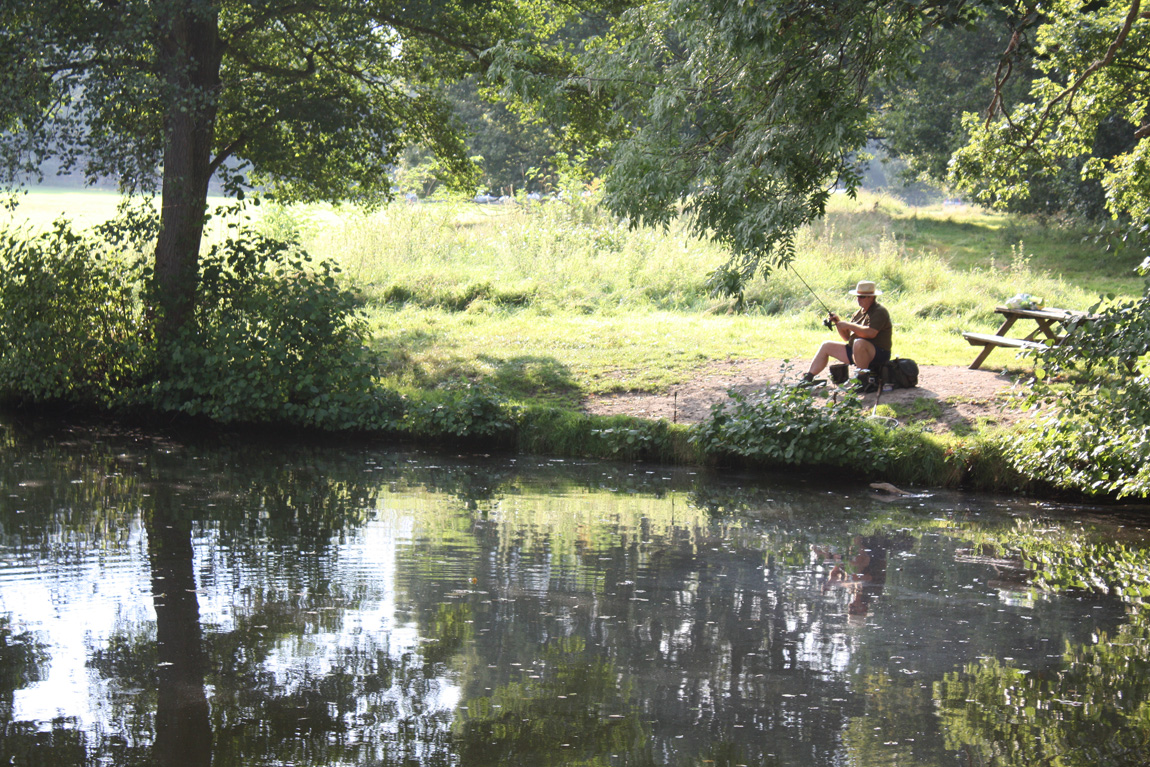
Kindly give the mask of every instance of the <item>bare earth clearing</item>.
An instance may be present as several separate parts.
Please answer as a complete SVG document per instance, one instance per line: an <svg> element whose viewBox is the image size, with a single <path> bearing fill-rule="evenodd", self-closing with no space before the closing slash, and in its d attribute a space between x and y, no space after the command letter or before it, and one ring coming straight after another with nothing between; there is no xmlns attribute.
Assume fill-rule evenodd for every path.
<svg viewBox="0 0 1150 767"><path fill-rule="evenodd" d="M1002 373L992 370L973 370L959 366L920 366L919 383L917 388L888 390L881 393L880 404L893 406L901 423L917 423L935 432L962 431L979 423L1009 425L1033 416L1009 401L1014 390L1012 380ZM674 387L663 394L627 393L590 398L585 404L585 411L595 415L624 415L696 424L706 417L715 403L727 401L729 389L751 394L783 376L783 361L775 359L753 361L731 361L711 364L690 381ZM872 408L879 394L874 393L864 396L863 407ZM796 381L798 374L793 368L787 374L787 380ZM818 390L829 396L835 389L829 385Z"/></svg>

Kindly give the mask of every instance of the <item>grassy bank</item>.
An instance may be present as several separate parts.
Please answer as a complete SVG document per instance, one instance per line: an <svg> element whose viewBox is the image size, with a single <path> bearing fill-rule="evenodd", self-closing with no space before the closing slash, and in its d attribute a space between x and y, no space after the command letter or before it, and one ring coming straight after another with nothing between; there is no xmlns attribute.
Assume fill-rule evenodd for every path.
<svg viewBox="0 0 1150 767"><path fill-rule="evenodd" d="M486 381L519 402L575 405L583 396L622 391L658 392L683 381L709 362L726 359L806 358L825 336L819 299L841 312L851 311L854 302L845 292L862 278L878 280L896 323L896 352L930 365L968 365L972 352L960 336L963 330L992 331L999 324L992 309L1019 291L1043 296L1049 306L1088 309L1104 291L1137 294L1136 257L1108 256L1081 243L1081 236L970 209L912 210L882 197L867 197L855 203L837 199L826 223L803 234L793 269L778 271L747 286L745 312L734 313L732 301L709 294L704 279L725 257L717 247L676 232L630 231L587 206L396 205L371 216L316 217L305 211L292 220L315 254L337 260L368 299L367 310L385 375L398 386L432 388L463 378ZM1066 260L1072 242L1081 250L1078 260Z"/></svg>
<svg viewBox="0 0 1150 767"><path fill-rule="evenodd" d="M826 221L802 235L793 269L778 271L748 286L744 312L706 290L705 276L725 258L719 248L678 231L630 231L588 206L555 205L511 207L439 204L395 206L371 216L280 212L276 226L295 226L316 254L336 259L364 293L381 370L391 384L409 393L480 381L524 408L515 448L521 451L696 463L708 460L690 441L687 427L627 418L591 419L578 412L584 397L619 392L660 393L686 381L713 361L778 357L805 360L826 335L819 298L841 312L854 306L846 290L865 277L879 281L897 325L895 352L928 365L968 365L973 351L960 335L965 330L992 332L999 322L992 309L1020 291L1044 297L1048 306L1087 309L1103 294L1138 295L1137 255L1108 254L1078 233L965 207L912 209L884 197L865 196L857 202L836 198ZM993 433L931 434L904 429L889 441L900 457L882 472L892 482L1008 490L1035 489L1027 479L1008 469ZM997 363L1019 372L1027 366L1002 353Z"/></svg>
<svg viewBox="0 0 1150 767"><path fill-rule="evenodd" d="M928 365L968 365L973 353L961 337L962 330L992 331L998 324L992 309L1019 291L1044 297L1047 305L1086 309L1107 291L1136 296L1142 284L1133 271L1138 255L1108 255L1076 233L967 208L912 209L882 196L865 196L856 202L836 197L825 221L801 235L794 265L747 285L744 308L707 290L706 276L726 258L721 250L678 229L634 231L602 214L590 201L489 207L460 202L397 204L372 214L325 208L289 209L261 207L256 224L269 235L297 234L315 256L334 260L364 297L370 345L382 383L407 397L411 436L464 432L471 414L438 404L452 392L479 391L470 401L479 409L505 402L515 427L502 430L499 445L527 452L692 463L754 460L700 450L686 426L628 418L590 418L579 410L585 397L623 391L662 393L717 361L779 358L806 359L826 336L820 299L844 314L854 306L846 291L861 279L877 280L896 323L895 353ZM1028 481L1007 470L994 433L930 434L909 429L888 432L875 425L875 445L891 457L881 475L893 482L1016 490ZM114 196L85 202L33 195L30 222L52 220L45 212L63 203L100 218L89 206L115 208ZM1001 354L1012 370L1024 366Z"/></svg>

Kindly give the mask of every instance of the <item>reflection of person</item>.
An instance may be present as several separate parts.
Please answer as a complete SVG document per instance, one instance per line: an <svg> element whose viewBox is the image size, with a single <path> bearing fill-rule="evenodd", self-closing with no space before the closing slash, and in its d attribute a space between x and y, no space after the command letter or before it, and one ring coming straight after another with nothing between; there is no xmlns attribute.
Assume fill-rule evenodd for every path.
<svg viewBox="0 0 1150 767"><path fill-rule="evenodd" d="M846 555L838 555L816 546L812 546L812 552L826 560L835 562L823 587L824 593L832 586L848 589L852 598L848 606L848 615L867 615L870 600L882 591L886 572L886 557L889 541L879 536L855 536Z"/></svg>
<svg viewBox="0 0 1150 767"><path fill-rule="evenodd" d="M881 294L874 282L864 280L857 283L856 289L848 291L857 298L859 309L848 323L831 311L829 318L843 342L829 341L823 342L812 361L808 372L803 375L801 383L810 385L815 382L815 376L825 368L830 358L853 365L860 370L868 370L878 373L890 359L892 342L893 327L888 310L876 301Z"/></svg>

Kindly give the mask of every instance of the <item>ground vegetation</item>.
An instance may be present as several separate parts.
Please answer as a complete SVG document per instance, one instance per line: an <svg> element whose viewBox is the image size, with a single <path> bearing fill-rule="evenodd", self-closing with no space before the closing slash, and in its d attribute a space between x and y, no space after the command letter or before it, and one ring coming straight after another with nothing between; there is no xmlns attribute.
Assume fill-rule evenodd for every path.
<svg viewBox="0 0 1150 767"><path fill-rule="evenodd" d="M68 0L41 0L3 9L3 170L12 181L55 153L93 178L116 174L126 189L160 189L162 202L155 224L145 214L88 237L62 224L40 239L9 235L4 258L15 265L4 291L7 333L22 346L8 355L5 396L16 402L73 402L115 409L135 405L211 419L442 436L547 441L531 423L560 424L584 450L626 457L705 458L685 431L641 422L580 426L570 416L588 395L668 387L724 354L787 359L814 345L827 302L860 279L877 279L892 309L914 319L916 357L953 362L953 334L994 323L988 307L1014 291L1042 295L1049 304L1090 305L1102 281L1123 289L1131 248L1105 264L1041 259L1046 270L1032 269L1030 229L1010 218L992 241L938 244L939 216L893 216L875 199L870 218L883 227L873 248L837 230L836 199L860 194L862 150L875 128L882 89L913 76L931 36L1000 15L1012 34L992 84L992 107L981 123L964 122L970 141L951 162L952 179L991 204L1018 202L1050 168L1075 168L1100 183L1115 221L1136 233L1145 223L1143 51L1146 27L1139 0L1094 4L1089 16L1069 2L1043 7L988 2L851 0L834 8L799 0L747 10L724 3L651 2L595 6L604 13L581 34L562 34L590 8L517 2L303 7L274 3L126 2L73 7ZM378 203L392 190L391 165L402 148L418 145L437 159L436 174L466 182L475 178L459 126L450 119L445 82L483 70L517 111L537 105L558 143L572 146L561 203L496 213L465 225L490 237L481 247L463 235L458 209L387 211L387 224L337 213L338 226L311 229L336 238L358 230L376 243L329 249L280 206L253 231L240 224L203 250L207 183L215 175L236 198L255 180L284 203L326 199ZM1115 309L1117 320L1081 328L1085 380L1117 353L1091 333L1125 338L1138 312ZM950 466L979 451L922 438L886 443L905 457L921 446L920 465ZM1104 125L1126 130L1130 151L1095 152ZM1011 72L1032 64L1028 94L1012 109ZM759 405L806 413L798 397L767 397ZM1144 350L1129 348L1117 355L1137 381ZM62 308L32 287L56 280L53 290L76 299ZM1021 476L1082 489L1027 470L1020 453L1008 465ZM1137 387L1121 387L1114 404L1137 413ZM60 363L30 373L19 352ZM606 161L600 179L589 179L587 158ZM61 331L76 348L50 342ZM863 227L868 211L848 212ZM964 269L950 247L971 258Z"/></svg>
<svg viewBox="0 0 1150 767"><path fill-rule="evenodd" d="M120 378L121 401L83 399L98 386L59 387L40 396L14 376L32 369L28 356L53 360L57 345L33 343L54 334L30 332L4 348L25 350L3 358L8 402L89 401L225 422L347 430L562 455L690 463L731 462L763 466L800 457L799 464L837 466L848 451L837 437L792 445L765 438L802 432L799 425L831 415L831 389L807 397L772 387L790 380L825 335L820 302L848 306L847 290L860 279L877 278L898 324L897 352L917 360L923 371L919 388L872 396L850 407L874 461L850 461L842 473L903 483L1037 489L1036 479L1004 458L1004 441L1036 417L1010 395L1035 370L1034 361L1002 351L981 371L966 371L974 352L961 338L962 330L994 331L994 307L1020 291L1044 296L1048 304L1084 309L1115 288L1131 301L1138 297L1139 279L1118 254L1109 267L1056 274L1043 265L1076 265L1065 253L1081 246L1080 238L999 214L945 206L921 210L865 193L862 200L834 199L827 222L801 232L795 268L749 284L742 309L708 291L705 267L723 260L723 250L687 231L630 231L582 194L563 204L479 205L467 201L392 205L374 214L319 206L262 207L219 217L213 236L211 312L230 318L213 333L190 334L183 340L181 387L159 387L132 371ZM99 328L89 304L75 303L70 328ZM29 226L43 237L59 237L46 208ZM739 409L711 418L732 390L745 399ZM29 295L15 286L4 311L19 311ZM737 429L758 431L759 445L726 439ZM114 337L146 340L127 325Z"/></svg>
<svg viewBox="0 0 1150 767"><path fill-rule="evenodd" d="M502 38L547 25L547 10L511 0L434 2L415 5L382 1L303 4L282 1L132 0L92 3L69 0L33 0L0 9L0 181L9 186L36 175L49 158L65 171L77 170L91 181L110 177L128 192L159 192L162 202L152 276L159 335L168 338L194 319L199 287L201 246L209 184L214 177L228 195L240 197L254 185L285 199L354 201L375 205L391 196L391 169L404 147L418 145L437 159L440 180L470 187L477 179L444 85L485 68L485 52Z"/></svg>

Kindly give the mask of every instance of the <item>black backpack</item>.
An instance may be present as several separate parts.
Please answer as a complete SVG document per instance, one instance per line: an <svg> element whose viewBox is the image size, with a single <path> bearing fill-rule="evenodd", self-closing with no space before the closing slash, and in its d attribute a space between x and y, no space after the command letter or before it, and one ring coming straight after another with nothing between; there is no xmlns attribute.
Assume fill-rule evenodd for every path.
<svg viewBox="0 0 1150 767"><path fill-rule="evenodd" d="M918 378L918 366L913 360L905 358L895 358L886 363L883 377L886 382L892 384L894 388L913 388L917 386Z"/></svg>

